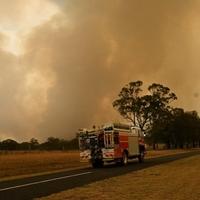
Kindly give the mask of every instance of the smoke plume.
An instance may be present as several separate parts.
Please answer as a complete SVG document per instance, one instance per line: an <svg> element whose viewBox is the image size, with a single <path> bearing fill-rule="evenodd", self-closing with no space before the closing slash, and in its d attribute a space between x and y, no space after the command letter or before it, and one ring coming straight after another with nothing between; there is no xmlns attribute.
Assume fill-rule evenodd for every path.
<svg viewBox="0 0 200 200"><path fill-rule="evenodd" d="M99 124L110 121L121 120L120 116L112 107L112 102L117 96L122 86L131 81L142 80L146 85L155 82L167 85L178 97L177 105L189 110L195 109L199 111L200 107L198 103L198 93L200 89L199 69L200 31L199 18L200 4L198 0L189 1L175 0L164 1L156 0L126 0L95 1L89 0L74 0L72 1L50 1L56 4L58 11L43 23L31 29L23 39L23 55L15 56L1 49L0 56L0 67L1 71L0 82L1 111L0 116L0 136L5 137L13 137L19 139L34 137L41 139L50 136L72 138L79 127L91 127L95 124ZM0 46L2 40L0 35Z"/></svg>

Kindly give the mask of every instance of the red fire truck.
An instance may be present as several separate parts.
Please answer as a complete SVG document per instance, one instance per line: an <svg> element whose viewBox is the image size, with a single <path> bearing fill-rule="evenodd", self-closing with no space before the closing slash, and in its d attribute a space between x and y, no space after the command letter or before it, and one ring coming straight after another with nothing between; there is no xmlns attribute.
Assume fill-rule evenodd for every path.
<svg viewBox="0 0 200 200"><path fill-rule="evenodd" d="M139 162L143 162L145 154L144 135L140 128L136 127L131 127L130 125L119 123L111 123L105 125L100 128L91 130L83 129L79 130L78 134L79 138L80 156L80 161L90 161L94 167L98 167L102 166L106 162L112 162L119 163L123 165L127 164L129 159L138 158Z"/></svg>

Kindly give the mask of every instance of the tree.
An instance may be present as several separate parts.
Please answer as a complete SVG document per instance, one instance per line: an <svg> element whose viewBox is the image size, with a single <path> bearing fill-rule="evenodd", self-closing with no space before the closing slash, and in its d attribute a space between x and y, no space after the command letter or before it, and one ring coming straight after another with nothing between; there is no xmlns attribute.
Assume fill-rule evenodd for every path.
<svg viewBox="0 0 200 200"><path fill-rule="evenodd" d="M30 143L28 142L23 142L19 144L19 150L30 150Z"/></svg>
<svg viewBox="0 0 200 200"><path fill-rule="evenodd" d="M148 138L151 143L165 143L167 148L182 148L186 147L186 148L199 146L200 132L200 119L196 111L186 112L181 108L174 108L163 117L156 121L153 125L150 132L150 137Z"/></svg>
<svg viewBox="0 0 200 200"><path fill-rule="evenodd" d="M49 137L46 142L42 143L40 146L41 149L50 150L65 150L78 149L78 139L76 138L71 139L73 140L69 140L61 139L53 137Z"/></svg>
<svg viewBox="0 0 200 200"><path fill-rule="evenodd" d="M78 138L76 137L74 138L69 141L68 140L67 149L73 150L71 149L79 149L79 147Z"/></svg>
<svg viewBox="0 0 200 200"><path fill-rule="evenodd" d="M148 87L148 89L151 95L150 102L151 121L152 124L155 121L160 120L161 116L163 117L166 114L170 112L172 108L169 104L173 101L177 99L177 95L176 97L175 93L171 92L169 88L159 84L154 83Z"/></svg>
<svg viewBox="0 0 200 200"><path fill-rule="evenodd" d="M30 140L30 150L34 150L38 148L37 147L39 146L39 143L37 139L33 138Z"/></svg>
<svg viewBox="0 0 200 200"><path fill-rule="evenodd" d="M196 111L192 111L190 112L184 112L179 115L175 116L174 119L173 123L171 125L174 135L175 141L177 145L178 146L182 148L185 146L186 147L195 147L199 145L200 131L200 119Z"/></svg>
<svg viewBox="0 0 200 200"><path fill-rule="evenodd" d="M169 105L171 102L177 99L176 95L172 92L171 92L169 88L164 86L163 85L154 83L148 87L148 90L150 94L145 95L141 95L142 90L141 87L143 83L142 81L138 81L134 82L131 82L124 87L123 87L118 96L119 98L114 101L113 103L113 107L117 109L120 114L126 119L132 122L134 126L138 125L143 131L148 130L150 130L153 125L153 123L169 114L170 110L172 109Z"/></svg>
<svg viewBox="0 0 200 200"><path fill-rule="evenodd" d="M173 107L170 106L170 103L177 99L175 93L171 92L169 88L160 84L153 83L153 84L148 87L148 90L150 94L148 99L149 105L148 109L145 111L149 113L149 128L148 133L150 137L153 144L161 142L161 143L165 143L169 149L172 142L173 137L170 134L172 133L169 131L170 127L171 122L172 124L173 115L172 110L173 112Z"/></svg>
<svg viewBox="0 0 200 200"><path fill-rule="evenodd" d="M62 148L60 144L60 142L61 142L59 138L51 137L50 137L46 139L48 140L41 145L43 149L50 150L61 150Z"/></svg>
<svg viewBox="0 0 200 200"><path fill-rule="evenodd" d="M0 149L3 150L17 150L19 145L18 142L14 141L16 140L9 139L7 139L1 142L1 146Z"/></svg>
<svg viewBox="0 0 200 200"><path fill-rule="evenodd" d="M135 114L136 118L136 120L138 124L141 129L141 130L146 131L150 128L151 127L149 127L151 123L150 123L151 121L152 113L151 109L152 111L152 106L151 104L152 100L152 96L150 95L146 95L142 96L138 98L136 103L137 109Z"/></svg>
<svg viewBox="0 0 200 200"><path fill-rule="evenodd" d="M126 119L132 122L135 127L136 125L136 116L138 109L139 94L142 90L141 87L143 83L142 81L138 81L134 82L131 82L121 89L121 90L118 96L119 98L114 101L113 103L113 107L117 109L120 114Z"/></svg>

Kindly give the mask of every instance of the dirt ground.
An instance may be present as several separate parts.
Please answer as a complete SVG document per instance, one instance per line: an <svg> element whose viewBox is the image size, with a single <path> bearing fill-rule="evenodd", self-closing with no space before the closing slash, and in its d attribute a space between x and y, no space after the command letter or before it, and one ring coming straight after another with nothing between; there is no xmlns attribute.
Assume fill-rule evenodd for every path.
<svg viewBox="0 0 200 200"><path fill-rule="evenodd" d="M68 190L60 193L51 195L47 197L40 198L39 200L87 200L111 200L121 200L123 199L130 200L134 199L139 200L183 200L187 199L194 200L200 200L200 175L199 171L200 167L200 155L195 156L167 163L138 171L133 172L128 174L93 183L86 186Z"/></svg>

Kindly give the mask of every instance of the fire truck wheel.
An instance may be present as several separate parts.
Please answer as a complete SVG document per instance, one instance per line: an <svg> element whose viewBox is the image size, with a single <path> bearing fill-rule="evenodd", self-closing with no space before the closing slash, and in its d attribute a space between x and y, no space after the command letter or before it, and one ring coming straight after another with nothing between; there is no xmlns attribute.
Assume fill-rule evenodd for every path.
<svg viewBox="0 0 200 200"><path fill-rule="evenodd" d="M97 162L93 162L92 165L93 168L97 168L98 167L98 163Z"/></svg>
<svg viewBox="0 0 200 200"><path fill-rule="evenodd" d="M144 152L141 152L139 156L138 157L139 163L145 162L144 161Z"/></svg>
<svg viewBox="0 0 200 200"><path fill-rule="evenodd" d="M127 165L128 163L128 156L126 152L124 150L122 160L122 165Z"/></svg>
<svg viewBox="0 0 200 200"><path fill-rule="evenodd" d="M103 167L103 162L101 161L96 161L92 163L93 168L99 168Z"/></svg>

